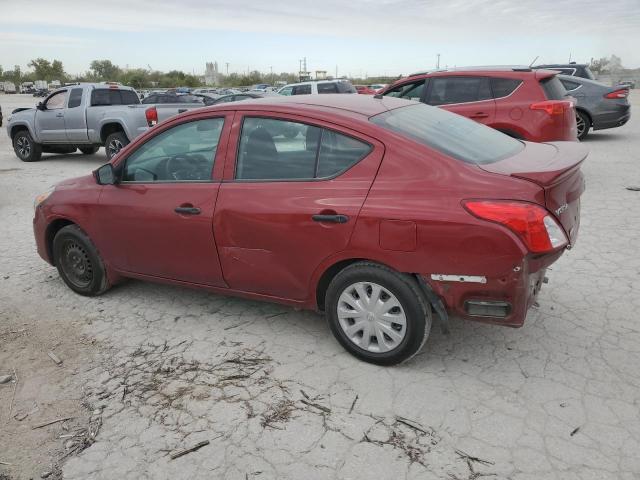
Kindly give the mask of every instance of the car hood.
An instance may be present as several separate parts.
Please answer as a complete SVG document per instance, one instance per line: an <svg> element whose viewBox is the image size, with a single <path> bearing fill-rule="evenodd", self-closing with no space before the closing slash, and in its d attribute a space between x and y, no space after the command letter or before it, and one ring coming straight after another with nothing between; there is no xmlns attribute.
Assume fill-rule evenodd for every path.
<svg viewBox="0 0 640 480"><path fill-rule="evenodd" d="M20 108L14 109L11 113L13 114L11 115L21 112L35 110L35 108L33 107L22 107Z"/></svg>
<svg viewBox="0 0 640 480"><path fill-rule="evenodd" d="M93 186L97 185L93 174L92 174L66 179L62 181L55 184L56 189L69 189L82 187Z"/></svg>

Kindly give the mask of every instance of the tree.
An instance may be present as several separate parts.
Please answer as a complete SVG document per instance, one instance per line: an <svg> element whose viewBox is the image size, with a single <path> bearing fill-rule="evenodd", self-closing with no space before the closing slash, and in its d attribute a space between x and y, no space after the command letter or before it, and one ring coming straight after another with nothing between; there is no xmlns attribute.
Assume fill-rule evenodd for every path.
<svg viewBox="0 0 640 480"><path fill-rule="evenodd" d="M590 65L590 69L596 74L600 74L606 71L608 66L609 62L608 58L604 57L599 58L601 59L592 60Z"/></svg>
<svg viewBox="0 0 640 480"><path fill-rule="evenodd" d="M110 60L95 60L91 62L90 68L92 75L97 80L114 81L118 80L121 74L122 74L122 70L118 66L113 64Z"/></svg>
<svg viewBox="0 0 640 480"><path fill-rule="evenodd" d="M53 80L50 78L51 70L51 63L47 60L43 58L37 58L31 60L27 66L34 69L35 76L40 80Z"/></svg>
<svg viewBox="0 0 640 480"><path fill-rule="evenodd" d="M67 76L65 72L64 73L64 68L62 62L58 60L53 60L50 73L51 73L52 80L59 80L64 82Z"/></svg>

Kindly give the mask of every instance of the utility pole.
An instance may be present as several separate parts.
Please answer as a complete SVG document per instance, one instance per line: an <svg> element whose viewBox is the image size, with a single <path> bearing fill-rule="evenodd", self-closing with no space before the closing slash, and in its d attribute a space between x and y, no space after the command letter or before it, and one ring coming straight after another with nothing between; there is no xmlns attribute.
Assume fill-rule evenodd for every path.
<svg viewBox="0 0 640 480"><path fill-rule="evenodd" d="M270 72L271 84L273 84L273 66L268 67L270 68Z"/></svg>
<svg viewBox="0 0 640 480"><path fill-rule="evenodd" d="M228 71L229 73L229 67L230 63L229 62L225 62L226 68L226 76L230 75L229 74Z"/></svg>
<svg viewBox="0 0 640 480"><path fill-rule="evenodd" d="M337 80L338 76L338 67L336 64L335 71L335 77Z"/></svg>
<svg viewBox="0 0 640 480"><path fill-rule="evenodd" d="M303 80L302 79L302 59L300 59L299 62L299 73L298 78L299 76L299 81Z"/></svg>
<svg viewBox="0 0 640 480"><path fill-rule="evenodd" d="M437 57L437 62L436 69L439 69L440 67L440 56L441 56L438 52Z"/></svg>

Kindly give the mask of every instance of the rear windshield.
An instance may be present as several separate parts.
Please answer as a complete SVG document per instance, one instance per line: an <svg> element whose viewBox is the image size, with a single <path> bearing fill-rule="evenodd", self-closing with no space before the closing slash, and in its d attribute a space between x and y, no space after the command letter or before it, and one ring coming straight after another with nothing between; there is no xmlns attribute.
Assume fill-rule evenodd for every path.
<svg viewBox="0 0 640 480"><path fill-rule="evenodd" d="M131 90L108 89L103 88L101 89L93 89L91 96L91 106L98 106L125 105L139 104L140 100L135 92Z"/></svg>
<svg viewBox="0 0 640 480"><path fill-rule="evenodd" d="M546 97L549 100L561 100L565 99L567 93L566 90L559 79L554 74L554 76L546 78L540 81L540 84L542 87Z"/></svg>
<svg viewBox="0 0 640 480"><path fill-rule="evenodd" d="M421 104L417 104L388 111L369 118L373 123L435 149L445 154L462 161L473 164L486 164L495 162L513 155L522 150L525 146L521 142L493 129L459 115L437 108Z"/></svg>

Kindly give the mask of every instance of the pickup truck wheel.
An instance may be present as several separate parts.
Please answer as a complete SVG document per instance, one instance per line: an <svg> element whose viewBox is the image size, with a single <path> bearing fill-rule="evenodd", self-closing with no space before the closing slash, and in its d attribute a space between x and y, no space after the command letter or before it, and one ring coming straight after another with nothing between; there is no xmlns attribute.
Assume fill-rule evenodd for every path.
<svg viewBox="0 0 640 480"><path fill-rule="evenodd" d="M408 360L419 352L429 335L432 322L432 312L414 279L406 275L379 264L368 262L358 262L347 267L334 277L326 291L325 310L330 328L338 341L350 353L364 361L380 365L392 365Z"/></svg>
<svg viewBox="0 0 640 480"><path fill-rule="evenodd" d="M105 144L105 148L108 160L111 160L122 148L130 143L126 135L122 132L114 132L107 137Z"/></svg>
<svg viewBox="0 0 640 480"><path fill-rule="evenodd" d="M53 245L54 262L63 281L76 293L86 296L95 296L103 293L110 288L104 264L96 248L88 236L77 225L69 225L59 230L54 238Z"/></svg>
<svg viewBox="0 0 640 480"><path fill-rule="evenodd" d="M16 154L23 162L34 162L41 159L42 152L42 148L40 144L35 143L33 139L27 130L21 130L13 137L13 147Z"/></svg>
<svg viewBox="0 0 640 480"><path fill-rule="evenodd" d="M83 155L91 155L96 153L99 149L100 148L96 146L92 146L90 147L81 147L79 148Z"/></svg>

